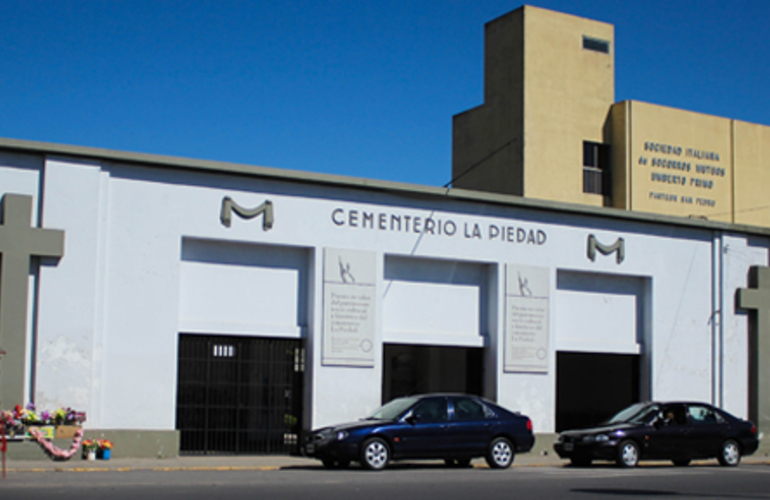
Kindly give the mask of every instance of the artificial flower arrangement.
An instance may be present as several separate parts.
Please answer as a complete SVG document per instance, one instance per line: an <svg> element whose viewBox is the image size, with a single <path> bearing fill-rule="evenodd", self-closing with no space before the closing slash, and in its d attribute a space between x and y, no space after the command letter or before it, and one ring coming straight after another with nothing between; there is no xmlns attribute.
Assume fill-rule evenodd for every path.
<svg viewBox="0 0 770 500"><path fill-rule="evenodd" d="M38 413L33 402L23 408L18 404L13 410L0 412L0 417L5 425L7 435L14 436L22 436L27 433L38 442L48 455L55 460L66 460L72 457L80 447L83 435L83 428L77 428L71 447L67 450L60 449L53 444L39 427L53 425L65 425L80 426L86 419L86 412L78 412L68 408L62 408L52 412L45 411Z"/></svg>
<svg viewBox="0 0 770 500"><path fill-rule="evenodd" d="M18 419L15 412L2 410L4 411L0 411L0 420L4 425L5 432L7 436L13 437L20 435L24 435L25 431L25 427L21 420Z"/></svg>
<svg viewBox="0 0 770 500"><path fill-rule="evenodd" d="M12 412L4 411L3 415L7 415L18 424L22 424L27 426L34 425L80 425L86 420L86 416L85 412L78 412L70 408L61 408L56 410L52 413L48 411L43 411L38 413L34 403L30 403L24 408L17 404Z"/></svg>
<svg viewBox="0 0 770 500"><path fill-rule="evenodd" d="M35 427L29 429L29 433L41 446L51 459L56 460L67 460L74 456L80 447L84 431L81 427L77 430L71 445L69 449L63 450L54 445L50 440L46 439L44 433Z"/></svg>

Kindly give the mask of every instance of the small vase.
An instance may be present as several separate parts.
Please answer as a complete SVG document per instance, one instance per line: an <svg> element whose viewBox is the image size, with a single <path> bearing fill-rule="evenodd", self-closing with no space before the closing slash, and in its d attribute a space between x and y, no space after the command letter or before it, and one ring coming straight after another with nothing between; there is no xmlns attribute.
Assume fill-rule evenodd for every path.
<svg viewBox="0 0 770 500"><path fill-rule="evenodd" d="M101 455L100 458L104 460L109 460L111 456L111 449L102 449L100 454Z"/></svg>
<svg viewBox="0 0 770 500"><path fill-rule="evenodd" d="M92 461L96 460L96 450L88 450L86 457L86 458L88 461Z"/></svg>

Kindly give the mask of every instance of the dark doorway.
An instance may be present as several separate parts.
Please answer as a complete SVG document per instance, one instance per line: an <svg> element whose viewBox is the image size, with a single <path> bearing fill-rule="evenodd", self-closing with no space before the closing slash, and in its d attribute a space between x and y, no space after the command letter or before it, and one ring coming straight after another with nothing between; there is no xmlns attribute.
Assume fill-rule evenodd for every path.
<svg viewBox="0 0 770 500"><path fill-rule="evenodd" d="M297 452L302 418L302 385L304 366L304 351L300 340L190 335L182 334L179 339L179 358L176 427L180 432L180 454L285 454Z"/></svg>
<svg viewBox="0 0 770 500"><path fill-rule="evenodd" d="M639 401L639 355L563 352L557 352L556 413L556 431L594 426L605 420L624 408Z"/></svg>
<svg viewBox="0 0 770 500"><path fill-rule="evenodd" d="M483 348L472 348L394 344L385 344L384 351L382 401L384 403L396 397L434 392L454 392L481 395L483 390Z"/></svg>

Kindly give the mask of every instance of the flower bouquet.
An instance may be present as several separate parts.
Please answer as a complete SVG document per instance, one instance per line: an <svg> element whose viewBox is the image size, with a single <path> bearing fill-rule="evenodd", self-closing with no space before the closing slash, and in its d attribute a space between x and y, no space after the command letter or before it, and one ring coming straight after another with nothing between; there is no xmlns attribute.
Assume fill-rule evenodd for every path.
<svg viewBox="0 0 770 500"><path fill-rule="evenodd" d="M109 460L111 457L111 450L113 447L113 443L107 439L97 440L98 447L97 452L97 459Z"/></svg>
<svg viewBox="0 0 770 500"><path fill-rule="evenodd" d="M82 453L83 459L90 460L95 460L96 458L97 451L99 448L98 440L92 439L87 439L82 442L83 451Z"/></svg>

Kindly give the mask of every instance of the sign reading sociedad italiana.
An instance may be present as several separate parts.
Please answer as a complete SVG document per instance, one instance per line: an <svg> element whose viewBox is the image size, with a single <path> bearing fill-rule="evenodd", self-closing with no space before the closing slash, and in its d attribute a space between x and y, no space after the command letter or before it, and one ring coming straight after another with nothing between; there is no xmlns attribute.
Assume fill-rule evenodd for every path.
<svg viewBox="0 0 770 500"><path fill-rule="evenodd" d="M716 192L725 188L721 185L727 182L728 171L722 162L722 155L717 151L706 150L674 144L646 141L643 147L643 152L637 160L638 167L642 168L647 167L649 171L649 200L665 204L679 204L705 209L717 208L720 196Z"/></svg>

